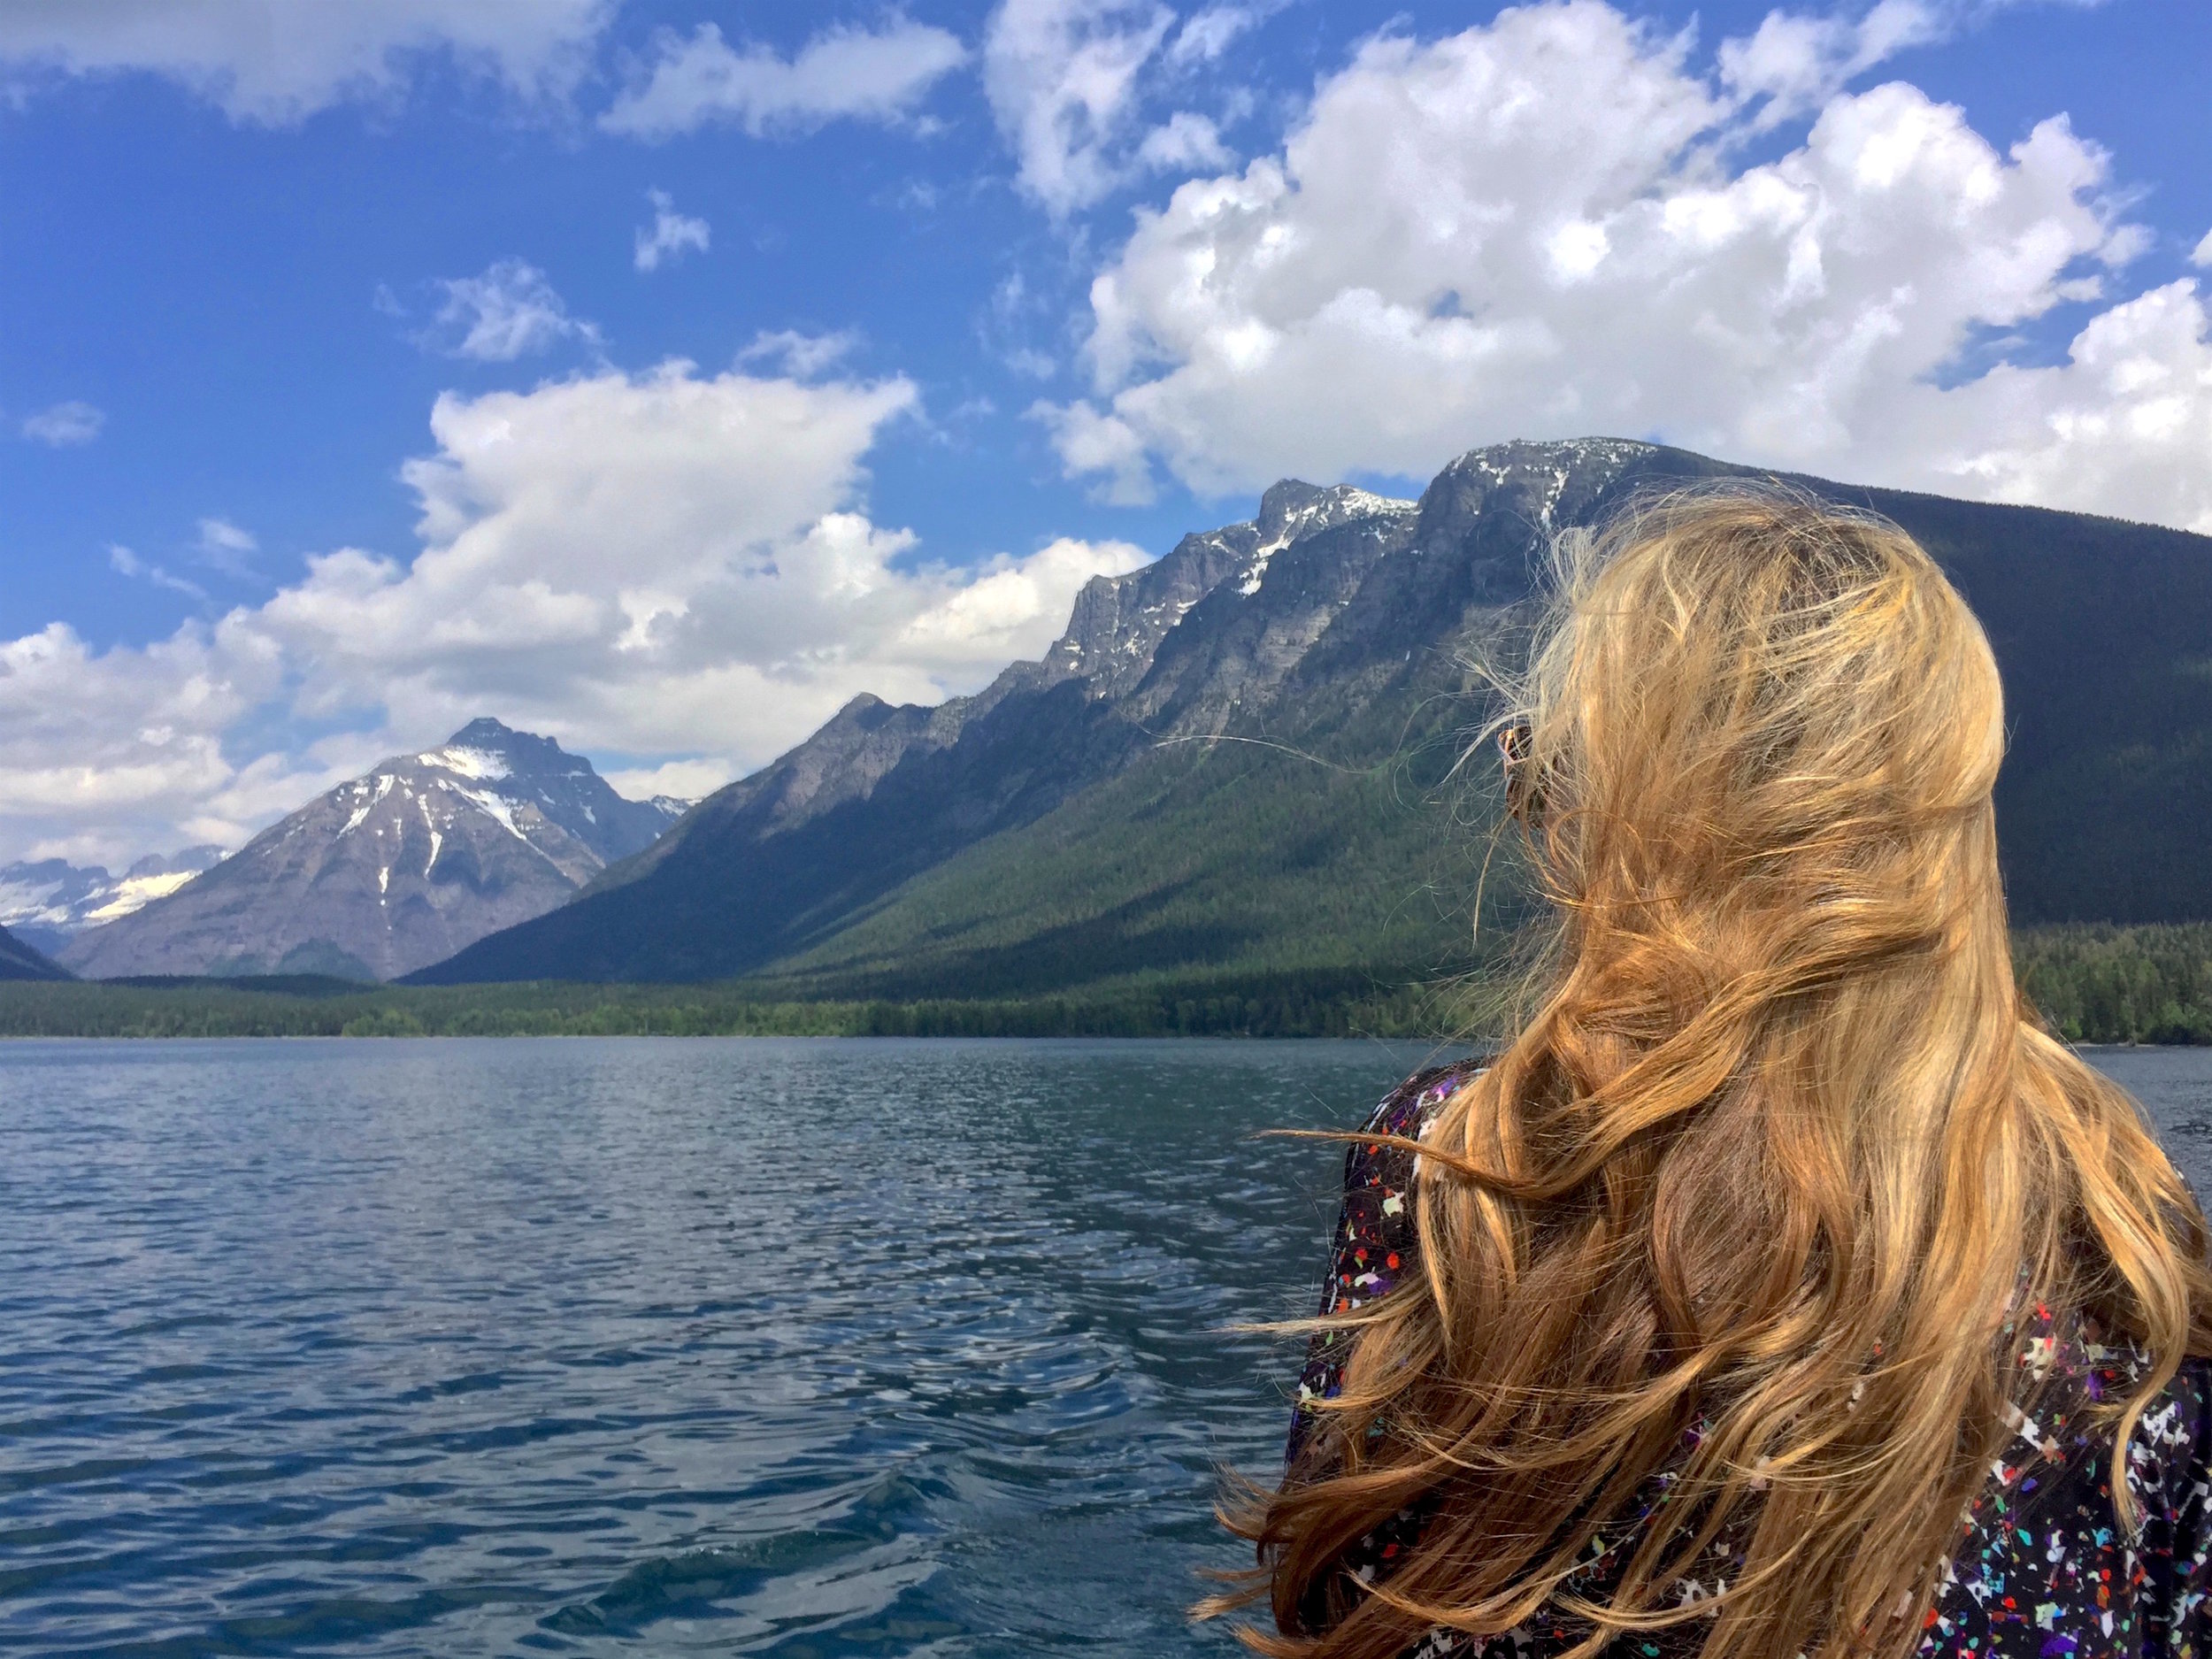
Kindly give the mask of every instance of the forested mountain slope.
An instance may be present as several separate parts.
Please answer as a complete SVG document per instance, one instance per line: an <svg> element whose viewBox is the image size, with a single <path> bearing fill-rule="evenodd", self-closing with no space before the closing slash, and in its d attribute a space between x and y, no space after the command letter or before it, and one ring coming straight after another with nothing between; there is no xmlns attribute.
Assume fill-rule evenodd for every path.
<svg viewBox="0 0 2212 1659"><path fill-rule="evenodd" d="M57 980L69 979L68 973L35 949L18 939L4 926L0 926L0 979L29 979Z"/></svg>
<svg viewBox="0 0 2212 1659"><path fill-rule="evenodd" d="M1485 796L1442 781L1465 729L1485 713L1471 658L1511 655L1552 534L1603 520L1638 493L1747 470L1647 444L1588 440L1496 446L1462 457L1412 503L1289 482L1268 491L1256 520L1189 537L1154 566L1085 588L1066 634L1041 662L1013 665L983 693L928 710L862 698L772 765L707 799L645 854L609 868L562 909L480 941L418 979L680 979L764 974L814 995L956 995L1032 992L1161 972L1432 974L1467 957L1473 898L1487 848ZM2000 787L2001 830L2014 907L2023 920L2161 920L2212 916L2212 871L2202 856L2212 776L2212 540L2151 526L1799 480L1800 485L1888 513L1943 559L1985 620L2005 674L2014 743Z"/></svg>

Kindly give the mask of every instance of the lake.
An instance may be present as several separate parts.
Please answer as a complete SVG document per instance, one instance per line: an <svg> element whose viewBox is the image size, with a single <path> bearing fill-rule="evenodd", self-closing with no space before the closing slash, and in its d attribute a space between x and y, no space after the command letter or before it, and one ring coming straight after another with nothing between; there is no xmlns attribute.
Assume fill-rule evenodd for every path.
<svg viewBox="0 0 2212 1659"><path fill-rule="evenodd" d="M1263 1469L1279 1449L1289 1356L1225 1325L1305 1310L1317 1279L1339 1153L1254 1132L1355 1119L1424 1049L1356 1043L452 1041L13 1044L0 1057L0 1651L107 1655L347 1654L1171 1655L1231 1651L1225 1632L1186 1624L1200 1568L1240 1563L1206 1514L1217 1466ZM2212 1169L2212 1050L2093 1053L2147 1102L2199 1189Z"/></svg>

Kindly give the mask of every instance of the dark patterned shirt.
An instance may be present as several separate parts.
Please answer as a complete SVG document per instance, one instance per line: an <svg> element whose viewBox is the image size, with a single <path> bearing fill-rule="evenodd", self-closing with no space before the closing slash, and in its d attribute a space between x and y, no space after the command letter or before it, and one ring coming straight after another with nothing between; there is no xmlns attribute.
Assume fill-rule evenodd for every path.
<svg viewBox="0 0 2212 1659"><path fill-rule="evenodd" d="M2132 1391L2148 1362L2136 1348L2062 1336L2048 1309L2034 1309L2025 1362L2056 1384L2039 1391L2035 1417L2016 1412L2015 1437L1997 1461L1928 1614L1917 1659L2212 1658L2212 1363L2190 1359L2147 1409L2130 1444L2126 1477L2145 1518L2132 1542L2119 1532L2112 1509L2109 1434L2089 1422L2088 1407ZM1404 1150L1361 1141L1347 1153L1344 1197L1320 1311L1341 1313L1388 1293L1405 1278L1418 1243L1410 1212L1412 1159ZM1484 1640L1439 1629L1408 1650L1405 1659L1551 1659L1583 1632L1541 1612L1522 1628ZM1418 1073L1386 1097L1365 1132L1419 1138L1440 1105L1475 1071L1472 1064ZM1313 1425L1307 1402L1337 1394L1351 1339L1341 1332L1316 1338L1299 1381L1287 1455L1294 1462ZM1362 1541L1342 1565L1362 1582L1373 1582L1419 1534L1422 1517L1409 1510ZM1632 1555L1641 1520L1655 1508L1672 1476L1662 1473L1635 1524L1575 1575L1582 1587L1601 1587ZM1703 1627L1694 1624L1648 1637L1621 1636L1609 1651L1623 1659L1663 1659L1701 1645ZM1733 1575L1724 1541L1711 1566L1715 1580ZM1690 1601L1715 1587L1686 1578L1678 1592Z"/></svg>

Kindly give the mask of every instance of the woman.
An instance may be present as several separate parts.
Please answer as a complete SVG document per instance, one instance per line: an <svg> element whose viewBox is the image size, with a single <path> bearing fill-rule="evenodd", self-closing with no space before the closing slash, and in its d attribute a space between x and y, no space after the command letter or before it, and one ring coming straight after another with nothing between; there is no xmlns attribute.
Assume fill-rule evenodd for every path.
<svg viewBox="0 0 2212 1659"><path fill-rule="evenodd" d="M1260 1653L1347 1659L1575 1656L2032 1655L2191 1653L2209 1633L2212 1294L2202 1216L2124 1094L2047 1033L2013 981L1991 798L2004 742L1998 674L1980 627L1929 556L1893 525L1806 499L1745 491L1663 501L1573 554L1504 749L1509 801L1559 927L1517 1033L1486 1067L1422 1075L1389 1097L1348 1155L1346 1204L1279 1491L1249 1493L1226 1518L1259 1549L1252 1582L1202 1610L1266 1601L1275 1631L1242 1632Z"/></svg>

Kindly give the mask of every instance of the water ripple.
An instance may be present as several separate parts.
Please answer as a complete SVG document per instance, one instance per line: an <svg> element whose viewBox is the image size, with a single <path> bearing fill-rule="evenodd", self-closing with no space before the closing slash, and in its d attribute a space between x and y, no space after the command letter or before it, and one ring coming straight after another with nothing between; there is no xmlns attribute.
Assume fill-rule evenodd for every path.
<svg viewBox="0 0 2212 1659"><path fill-rule="evenodd" d="M451 1041L413 1043L16 1044L0 1051L0 1651L114 1655L714 1653L787 1656L1223 1653L1225 1633L1186 1624L1197 1569L1236 1563L1206 1513L1218 1463L1265 1464L1283 1428L1284 1356L1223 1325L1299 1310L1317 1274L1335 1158L1326 1148L1250 1138L1262 1126L1346 1120L1420 1056L1359 1045ZM2094 1057L2148 1101L2200 1191L2212 1146L2212 1056L2106 1050Z"/></svg>
<svg viewBox="0 0 2212 1659"><path fill-rule="evenodd" d="M434 1043L17 1044L0 1052L0 1650L98 1655L617 1653L1146 1655L1225 1649L1182 1617L1201 1568L1234 1560L1205 1516L1217 1462L1264 1462L1282 1427L1283 1356L1219 1327L1293 1310L1316 1272L1330 1154L1249 1137L1259 1126L1344 1119L1420 1056L1362 1045L444 1041Z"/></svg>

